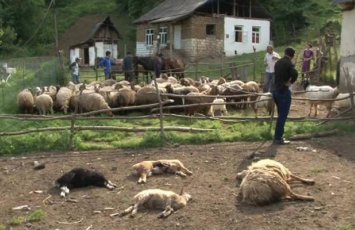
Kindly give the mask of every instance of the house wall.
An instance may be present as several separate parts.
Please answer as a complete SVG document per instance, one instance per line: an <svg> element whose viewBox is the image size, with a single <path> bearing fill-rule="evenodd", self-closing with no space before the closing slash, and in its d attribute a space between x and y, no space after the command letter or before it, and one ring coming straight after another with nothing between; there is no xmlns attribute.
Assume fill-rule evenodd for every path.
<svg viewBox="0 0 355 230"><path fill-rule="evenodd" d="M341 55L340 72L340 79L339 84L340 82L339 88L341 92L348 92L347 87L345 75L343 71L343 67L348 68L350 76L350 82L354 90L355 88L355 39L354 32L355 12L355 8L347 11L343 11L343 16L341 36L340 55Z"/></svg>
<svg viewBox="0 0 355 230"><path fill-rule="evenodd" d="M270 41L270 20L253 19L245 18L225 17L224 22L225 39L224 40L224 49L227 56L233 56L237 54L249 53L253 53L253 46L258 51L266 50L267 46ZM256 44L252 42L252 26L260 27L260 43ZM243 42L235 42L235 26L243 26Z"/></svg>

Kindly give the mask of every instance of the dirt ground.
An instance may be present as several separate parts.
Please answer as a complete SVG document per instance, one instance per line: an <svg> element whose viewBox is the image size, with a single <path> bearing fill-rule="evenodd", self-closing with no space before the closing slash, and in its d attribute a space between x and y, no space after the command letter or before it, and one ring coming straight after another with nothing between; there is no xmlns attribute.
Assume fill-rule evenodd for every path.
<svg viewBox="0 0 355 230"><path fill-rule="evenodd" d="M347 136L325 138L293 143L288 146L272 147L269 142L263 143L258 142L250 143L243 142L194 146L176 146L135 151L119 150L100 152L44 153L40 155L12 158L0 158L0 220L0 224L8 225L14 217L26 216L34 210L40 208L47 214L46 218L38 222L11 227L13 229L88 229L254 229L349 229L350 226L355 227L355 198L354 193L355 155L353 151L355 134ZM237 203L235 195L239 192L235 179L236 174L252 162L251 155L261 158L272 157L286 165L294 174L309 178L314 178L317 183L313 186L296 185L291 186L297 193L315 196L315 202L284 202L262 207L249 206ZM185 207L166 219L157 219L158 211L140 210L135 218L125 217L110 217L110 214L121 211L129 206L134 195L143 189L156 188L178 191L183 187L194 199ZM91 187L72 191L68 198L61 198L58 191L53 186L53 182L64 172L68 171L74 167L85 167L101 171L119 187L112 191L102 188ZM164 158L178 158L195 173L186 179L176 176L158 176L149 178L147 184L138 185L135 177L131 175L131 165L142 160ZM34 171L32 162L36 160L46 163L45 169ZM27 204L32 211L13 211L11 208ZM299 146L309 147L310 151L296 151ZM40 195L33 192L42 189Z"/></svg>

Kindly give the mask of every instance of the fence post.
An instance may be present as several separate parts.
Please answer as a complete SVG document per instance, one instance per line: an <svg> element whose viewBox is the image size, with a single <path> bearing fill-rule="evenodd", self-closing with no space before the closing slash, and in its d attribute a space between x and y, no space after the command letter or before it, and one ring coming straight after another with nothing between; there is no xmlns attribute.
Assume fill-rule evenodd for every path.
<svg viewBox="0 0 355 230"><path fill-rule="evenodd" d="M346 82L350 97L351 106L351 110L352 114L353 122L355 122L355 111L354 106L355 102L354 101L353 90L351 82L348 68L344 68L343 66L344 75L345 75Z"/></svg>
<svg viewBox="0 0 355 230"><path fill-rule="evenodd" d="M253 53L254 51L253 56L253 81L257 80L256 79L256 49L253 45Z"/></svg>
<svg viewBox="0 0 355 230"><path fill-rule="evenodd" d="M76 114L74 113L71 117L71 121L70 119L71 123L70 133L69 146L70 150L74 150L74 140L73 140L75 133L75 124Z"/></svg>
<svg viewBox="0 0 355 230"><path fill-rule="evenodd" d="M160 91L158 85L156 81L156 77L154 73L153 78L155 87L157 95L157 98L159 102L159 110L160 126L160 131L161 141L164 143L166 139L164 131L163 112L163 104L161 98Z"/></svg>

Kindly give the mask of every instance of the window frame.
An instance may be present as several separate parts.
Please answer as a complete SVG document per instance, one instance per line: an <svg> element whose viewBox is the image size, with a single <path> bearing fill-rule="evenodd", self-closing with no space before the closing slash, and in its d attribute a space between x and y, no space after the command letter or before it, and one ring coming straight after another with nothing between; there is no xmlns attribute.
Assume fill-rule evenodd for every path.
<svg viewBox="0 0 355 230"><path fill-rule="evenodd" d="M255 44L260 44L260 38L261 32L260 34L261 28L260 26L252 26L252 43ZM257 29L257 31L254 31L254 29Z"/></svg>
<svg viewBox="0 0 355 230"><path fill-rule="evenodd" d="M240 25L235 25L234 28L234 33L235 37L234 38L234 42L241 43L243 43L243 39L244 41L243 36L244 32L243 30L244 26ZM237 35L238 32L238 37Z"/></svg>
<svg viewBox="0 0 355 230"><path fill-rule="evenodd" d="M160 42L159 40L160 44L161 45L167 45L168 41L168 27L164 26L165 27L160 27L159 30Z"/></svg>
<svg viewBox="0 0 355 230"><path fill-rule="evenodd" d="M148 29L146 29L145 32L145 42L146 46L153 46L154 42L154 36L155 30L152 28Z"/></svg>
<svg viewBox="0 0 355 230"><path fill-rule="evenodd" d="M216 34L216 24L206 24L205 30L206 34L206 36L215 36ZM210 33L211 32L213 33Z"/></svg>

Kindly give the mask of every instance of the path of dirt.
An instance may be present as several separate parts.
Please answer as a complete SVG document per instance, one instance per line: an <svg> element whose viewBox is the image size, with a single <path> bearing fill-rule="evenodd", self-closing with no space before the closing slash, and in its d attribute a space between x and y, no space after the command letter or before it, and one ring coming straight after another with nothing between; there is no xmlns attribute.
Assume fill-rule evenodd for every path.
<svg viewBox="0 0 355 230"><path fill-rule="evenodd" d="M276 149L270 147L270 143L238 143L214 144L202 146L181 146L135 151L117 150L113 151L57 154L44 154L22 158L0 158L0 195L0 223L7 224L15 217L29 215L24 211L12 211L13 206L28 205L33 209L40 208L46 212L47 216L44 220L27 225L23 224L12 229L108 229L266 229L335 229L348 226L355 226L355 207L354 184L355 165L354 142L355 134L348 136L317 139L304 142L295 142L288 146L282 146ZM272 152L276 154L275 159L283 163L294 173L303 177L316 179L316 186L292 186L297 193L314 195L316 202L285 202L263 207L254 207L236 204L235 195L238 191L235 180L235 174L251 163L249 157L256 149L262 158ZM179 191L183 185L194 199L183 209L164 220L156 219L158 212L142 210L135 218L123 217L110 217L110 214L123 210L131 204L131 198L139 191L149 188L158 188ZM69 202L58 196L58 191L53 188L53 181L64 172L79 166L100 170L120 188L112 191L100 188L88 188L72 191L69 197L78 203ZM138 185L135 177L131 176L130 166L143 159L178 158L194 172L193 176L183 179L176 176L162 176L149 178L146 185ZM32 163L35 159L46 163L46 168L38 171L32 170ZM296 151L297 146L304 146L317 151ZM30 193L36 190L43 190L42 194ZM94 211L102 211L96 215ZM106 211L105 208L114 208Z"/></svg>

